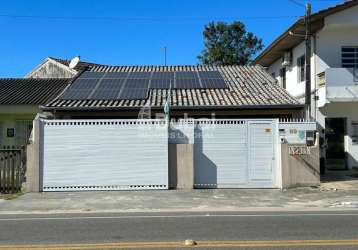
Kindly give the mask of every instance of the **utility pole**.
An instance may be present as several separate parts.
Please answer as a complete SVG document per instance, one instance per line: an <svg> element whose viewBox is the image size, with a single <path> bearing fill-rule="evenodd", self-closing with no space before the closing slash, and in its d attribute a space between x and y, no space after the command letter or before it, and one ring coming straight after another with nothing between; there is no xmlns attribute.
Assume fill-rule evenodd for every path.
<svg viewBox="0 0 358 250"><path fill-rule="evenodd" d="M311 10L311 4L307 2L306 6L305 23L305 116L306 120L311 120L311 62Z"/></svg>

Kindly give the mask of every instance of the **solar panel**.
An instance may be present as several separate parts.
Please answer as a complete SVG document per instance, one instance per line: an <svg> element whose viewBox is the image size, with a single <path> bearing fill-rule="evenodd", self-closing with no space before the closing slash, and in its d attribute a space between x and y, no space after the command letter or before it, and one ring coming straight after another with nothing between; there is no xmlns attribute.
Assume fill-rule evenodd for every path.
<svg viewBox="0 0 358 250"><path fill-rule="evenodd" d="M86 71L82 73L78 78L79 79L99 79L103 77L105 73L106 72L92 72Z"/></svg>
<svg viewBox="0 0 358 250"><path fill-rule="evenodd" d="M147 79L127 79L126 83L120 94L119 99L130 100L134 100L145 99L147 98L149 82L149 78Z"/></svg>
<svg viewBox="0 0 358 250"><path fill-rule="evenodd" d="M180 78L198 78L198 74L197 76L196 72L190 71L184 71L180 72L175 72L176 77L177 79Z"/></svg>
<svg viewBox="0 0 358 250"><path fill-rule="evenodd" d="M104 76L102 77L105 79L112 79L123 78L127 78L127 77L129 73L127 72L106 72Z"/></svg>
<svg viewBox="0 0 358 250"><path fill-rule="evenodd" d="M201 88L199 79L197 73L193 71L182 71L180 72L175 72L175 76L176 76L174 88L179 89L192 89Z"/></svg>
<svg viewBox="0 0 358 250"><path fill-rule="evenodd" d="M151 72L130 72L128 78L131 79L150 79L151 75Z"/></svg>
<svg viewBox="0 0 358 250"><path fill-rule="evenodd" d="M157 79L174 79L174 72L153 72L152 77L152 78Z"/></svg>
<svg viewBox="0 0 358 250"><path fill-rule="evenodd" d="M174 82L174 72L153 72L151 80L150 87L152 89L169 89L171 84L173 88Z"/></svg>
<svg viewBox="0 0 358 250"><path fill-rule="evenodd" d="M76 79L74 83L65 91L61 97L61 99L70 100L83 100L88 99L90 94L98 83L99 79Z"/></svg>
<svg viewBox="0 0 358 250"><path fill-rule="evenodd" d="M145 99L147 98L148 90L149 89L143 89L145 88L140 89L136 89L124 88L120 94L119 99L124 100L138 100Z"/></svg>
<svg viewBox="0 0 358 250"><path fill-rule="evenodd" d="M97 88L93 94L91 95L91 99L100 100L117 100L120 92L123 86L126 79L122 78L120 79L102 79L102 80Z"/></svg>
<svg viewBox="0 0 358 250"><path fill-rule="evenodd" d="M215 78L203 78L205 79L201 79L201 81L203 88L212 88L210 89L216 88L218 89L223 88L227 88L227 86L224 80L223 79Z"/></svg>
<svg viewBox="0 0 358 250"><path fill-rule="evenodd" d="M222 78L222 76L219 71L199 71L198 74L199 72L199 77L203 79L208 78Z"/></svg>
<svg viewBox="0 0 358 250"><path fill-rule="evenodd" d="M228 88L227 84L226 84L224 79L220 73L219 71L198 71L199 74L203 88L213 88L211 89L218 88L216 89L224 88Z"/></svg>
<svg viewBox="0 0 358 250"><path fill-rule="evenodd" d="M100 100L115 100L120 99L137 100L147 98L149 85L151 89L169 89L170 87L174 89L198 89L202 88L215 89L228 88L228 87L223 77L219 71L197 71L159 72L90 72L86 71L79 76L74 82L65 92L60 98L62 99L75 100L85 100L89 99Z"/></svg>
<svg viewBox="0 0 358 250"><path fill-rule="evenodd" d="M172 79L166 79L164 78L160 79L162 78L154 79L152 77L150 87L152 89L168 89L170 88L170 84L174 85L173 82L174 84L174 79L170 80Z"/></svg>
<svg viewBox="0 0 358 250"><path fill-rule="evenodd" d="M128 88L143 88L148 89L149 81L149 79L127 79L125 87Z"/></svg>
<svg viewBox="0 0 358 250"><path fill-rule="evenodd" d="M201 88L200 83L198 78L177 78L175 84L175 88L178 89L196 89Z"/></svg>

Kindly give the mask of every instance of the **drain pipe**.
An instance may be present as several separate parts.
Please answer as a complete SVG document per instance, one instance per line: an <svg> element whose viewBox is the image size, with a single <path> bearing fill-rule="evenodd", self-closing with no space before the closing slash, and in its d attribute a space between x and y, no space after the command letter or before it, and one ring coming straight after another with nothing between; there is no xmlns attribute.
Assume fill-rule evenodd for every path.
<svg viewBox="0 0 358 250"><path fill-rule="evenodd" d="M317 81L317 60L316 62L317 56L317 43L316 38L317 40L316 34L315 34L311 36L313 36L313 54L314 58L313 63L314 65L313 69L313 73L314 89L314 106L315 114L314 112L315 121L317 122L318 111L317 102L318 104L317 94L318 90Z"/></svg>

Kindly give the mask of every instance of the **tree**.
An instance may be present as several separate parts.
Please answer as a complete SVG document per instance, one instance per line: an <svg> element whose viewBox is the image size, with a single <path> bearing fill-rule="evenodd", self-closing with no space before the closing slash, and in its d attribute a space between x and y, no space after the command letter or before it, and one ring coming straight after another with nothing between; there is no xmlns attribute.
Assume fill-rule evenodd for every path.
<svg viewBox="0 0 358 250"><path fill-rule="evenodd" d="M226 22L212 22L206 25L203 32L205 48L198 57L201 63L207 65L244 65L249 63L252 61L252 57L263 48L262 39L258 38L252 33L246 31L245 25L242 22L236 21L228 25Z"/></svg>

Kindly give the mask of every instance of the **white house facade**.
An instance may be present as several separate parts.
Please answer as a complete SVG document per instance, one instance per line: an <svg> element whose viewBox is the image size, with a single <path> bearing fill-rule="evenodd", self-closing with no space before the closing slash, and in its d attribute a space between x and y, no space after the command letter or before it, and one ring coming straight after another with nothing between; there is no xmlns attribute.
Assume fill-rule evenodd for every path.
<svg viewBox="0 0 358 250"><path fill-rule="evenodd" d="M311 66L311 119L316 120L320 128L320 132L325 139L322 145L327 169L346 169L358 167L358 0L352 0L316 13L312 15ZM286 89L289 93L303 102L305 98L305 59L304 24L303 19L300 19L278 38L261 54L255 59L254 63L263 65L270 74L276 78L278 83Z"/></svg>

